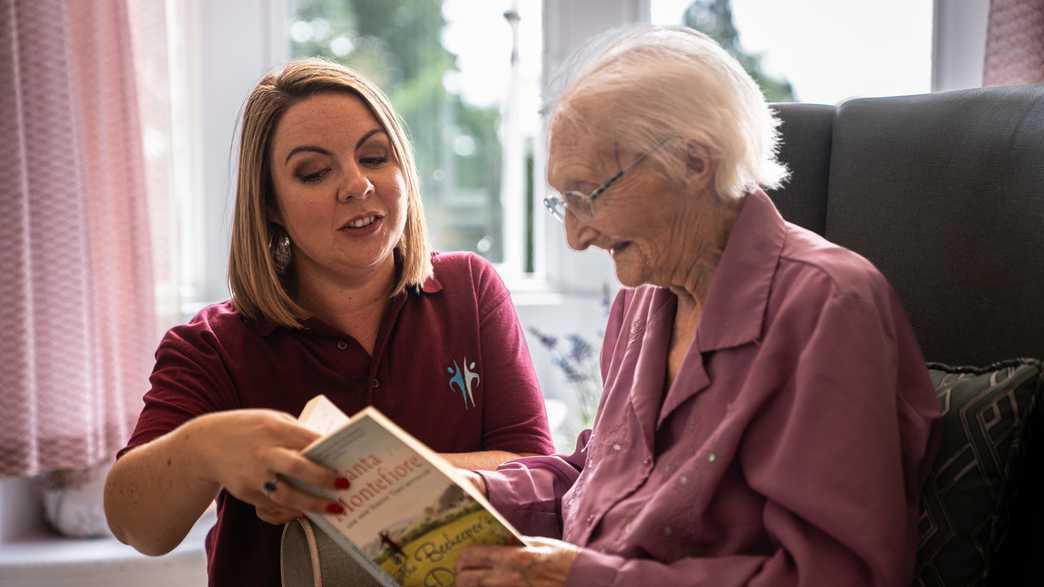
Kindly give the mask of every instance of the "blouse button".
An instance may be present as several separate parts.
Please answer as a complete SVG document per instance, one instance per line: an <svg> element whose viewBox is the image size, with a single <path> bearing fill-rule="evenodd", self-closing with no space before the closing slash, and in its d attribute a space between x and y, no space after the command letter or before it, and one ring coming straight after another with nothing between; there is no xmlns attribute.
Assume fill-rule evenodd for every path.
<svg viewBox="0 0 1044 587"><path fill-rule="evenodd" d="M336 343L336 345L338 349L343 351L347 349L349 345L346 341L341 340Z"/></svg>
<svg viewBox="0 0 1044 587"><path fill-rule="evenodd" d="M643 465L649 465L652 461L650 457L645 457L642 461Z"/></svg>
<svg viewBox="0 0 1044 587"><path fill-rule="evenodd" d="M593 515L588 515L586 519L587 524L592 524L594 520L595 516Z"/></svg>
<svg viewBox="0 0 1044 587"><path fill-rule="evenodd" d="M614 443L612 446L613 450L615 451L619 451L623 448L622 447L619 443Z"/></svg>
<svg viewBox="0 0 1044 587"><path fill-rule="evenodd" d="M672 535L673 531L671 527L669 526L665 526L663 531L665 536L669 537Z"/></svg>

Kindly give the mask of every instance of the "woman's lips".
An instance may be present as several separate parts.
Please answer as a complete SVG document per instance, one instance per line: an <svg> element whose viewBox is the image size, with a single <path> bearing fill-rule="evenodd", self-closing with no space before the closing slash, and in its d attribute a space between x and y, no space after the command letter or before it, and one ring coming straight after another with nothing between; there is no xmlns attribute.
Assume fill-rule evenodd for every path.
<svg viewBox="0 0 1044 587"><path fill-rule="evenodd" d="M383 217L377 216L371 223L359 228L354 228L346 224L339 229L339 231L349 236L360 237L371 235L378 231L383 225Z"/></svg>

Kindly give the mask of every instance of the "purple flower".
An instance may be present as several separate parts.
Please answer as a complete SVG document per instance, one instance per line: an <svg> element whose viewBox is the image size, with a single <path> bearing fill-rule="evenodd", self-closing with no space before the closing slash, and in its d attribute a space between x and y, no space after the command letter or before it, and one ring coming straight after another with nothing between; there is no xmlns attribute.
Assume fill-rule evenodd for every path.
<svg viewBox="0 0 1044 587"><path fill-rule="evenodd" d="M571 334L566 337L570 344L570 349L569 356L571 360L577 363L581 363L590 358L593 354L593 348L584 338L576 334Z"/></svg>
<svg viewBox="0 0 1044 587"><path fill-rule="evenodd" d="M586 380L587 376L574 367L568 360L560 356L552 357L552 363L561 369L570 383L579 383Z"/></svg>
<svg viewBox="0 0 1044 587"><path fill-rule="evenodd" d="M554 350L557 345L557 338L541 331L534 327L530 326L528 329L533 335L537 337L542 346L543 346L549 350Z"/></svg>

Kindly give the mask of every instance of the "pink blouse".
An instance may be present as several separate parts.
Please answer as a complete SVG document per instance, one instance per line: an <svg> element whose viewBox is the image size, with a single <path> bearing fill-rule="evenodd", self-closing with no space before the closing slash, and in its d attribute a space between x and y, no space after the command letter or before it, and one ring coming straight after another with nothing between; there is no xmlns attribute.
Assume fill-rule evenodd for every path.
<svg viewBox="0 0 1044 587"><path fill-rule="evenodd" d="M747 196L712 282L694 341L673 383L665 390L665 374L676 301L670 290L648 286L620 292L609 317L601 360L604 394L594 429L580 436L576 453L569 456L529 457L504 464L495 472L483 472L492 503L525 533L557 537L582 547L567 585L790 586L910 585L913 576L921 483L929 465L939 408L921 353L900 304L884 277L864 258L783 220L766 194L758 191Z"/></svg>

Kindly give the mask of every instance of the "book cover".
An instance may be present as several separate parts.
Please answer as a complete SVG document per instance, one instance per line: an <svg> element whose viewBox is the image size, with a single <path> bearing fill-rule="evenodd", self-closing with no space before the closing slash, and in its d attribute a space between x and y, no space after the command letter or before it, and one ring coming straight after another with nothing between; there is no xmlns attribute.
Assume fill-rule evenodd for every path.
<svg viewBox="0 0 1044 587"><path fill-rule="evenodd" d="M374 408L368 407L349 418L323 396L317 396L306 406L299 420L305 425L325 436L302 451L309 459L339 472L352 483L349 489L341 491L304 486L310 491L341 503L344 514L308 513L308 517L385 586L453 585L456 572L456 561L462 549L471 544L523 544L520 534L492 508L483 496L467 481L458 477L452 465L393 423Z"/></svg>

